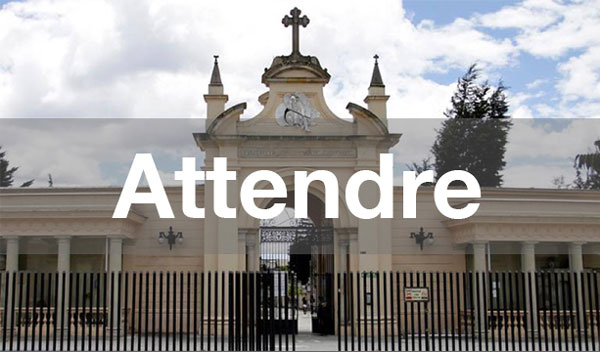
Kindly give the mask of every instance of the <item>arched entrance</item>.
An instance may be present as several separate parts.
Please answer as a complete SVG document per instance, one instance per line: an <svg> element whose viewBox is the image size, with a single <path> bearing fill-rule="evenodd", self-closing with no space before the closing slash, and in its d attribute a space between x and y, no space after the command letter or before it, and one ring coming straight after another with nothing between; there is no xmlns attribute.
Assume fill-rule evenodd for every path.
<svg viewBox="0 0 600 352"><path fill-rule="evenodd" d="M312 194L308 193L308 218L298 219L294 217L294 192L290 191L285 199L274 199L270 201L269 206L276 202L287 204L284 212L274 219L261 220L259 228L259 267L261 271L272 272L287 272L297 277L299 298L301 311L305 303L306 310L300 318L300 331L310 331L323 334L331 334L335 333L334 307L334 246L333 225L330 219L325 219L324 204L319 198Z"/></svg>

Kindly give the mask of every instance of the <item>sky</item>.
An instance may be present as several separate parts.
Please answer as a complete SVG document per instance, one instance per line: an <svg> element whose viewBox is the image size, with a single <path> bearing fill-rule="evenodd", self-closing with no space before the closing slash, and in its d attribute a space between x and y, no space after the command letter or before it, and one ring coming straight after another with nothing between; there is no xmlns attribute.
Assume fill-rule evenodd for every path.
<svg viewBox="0 0 600 352"><path fill-rule="evenodd" d="M568 180L573 179L572 160L574 154L591 150L593 140L600 137L599 123L585 123L578 120L600 117L600 0L576 1L531 0L525 1L345 1L343 6L334 1L82 1L0 1L0 117L72 118L95 117L130 118L155 117L200 120L206 112L202 95L206 92L214 53L220 55L221 74L231 105L247 101L246 117L251 117L261 110L257 97L266 90L259 77L275 55L289 54L291 31L281 26L281 18L297 5L312 21L300 34L302 53L317 56L333 77L325 89L325 97L332 111L341 117L350 117L345 107L349 101L361 103L366 94L375 52L380 56L380 66L388 95L388 118L393 119L440 119L448 105L457 80L474 62L482 69L483 78L495 85L500 79L509 87L510 116L525 119L572 119L563 123L523 122L524 129L512 133L507 153L506 186L552 187L552 178L563 175ZM404 138L395 150L398 167L427 157L440 120L432 120L426 134L421 124L395 123ZM26 141L16 139L9 144L0 141L14 163L21 166L22 177L42 177L54 167L26 154ZM528 137L538 135L568 141L559 152L549 153L553 143L528 143L526 152L521 151ZM114 175L99 173L81 179L101 184L118 182ZM203 121L191 121L190 125L202 129ZM114 149L127 142L115 139ZM106 169L112 160L100 160ZM64 184L77 183L77 179L64 180ZM82 160L87 156L80 150L77 157ZM63 136L56 130L55 139Z"/></svg>

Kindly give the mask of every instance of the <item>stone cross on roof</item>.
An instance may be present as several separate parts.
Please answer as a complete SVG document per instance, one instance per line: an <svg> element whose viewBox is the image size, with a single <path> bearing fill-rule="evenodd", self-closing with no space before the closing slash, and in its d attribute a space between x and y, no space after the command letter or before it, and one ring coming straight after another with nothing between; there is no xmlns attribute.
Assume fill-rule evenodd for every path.
<svg viewBox="0 0 600 352"><path fill-rule="evenodd" d="M300 18L301 11L296 7L290 11L291 17L287 15L282 19L282 22L285 27L292 26L292 56L300 55L299 48L299 26L306 27L309 23L309 18L305 15Z"/></svg>

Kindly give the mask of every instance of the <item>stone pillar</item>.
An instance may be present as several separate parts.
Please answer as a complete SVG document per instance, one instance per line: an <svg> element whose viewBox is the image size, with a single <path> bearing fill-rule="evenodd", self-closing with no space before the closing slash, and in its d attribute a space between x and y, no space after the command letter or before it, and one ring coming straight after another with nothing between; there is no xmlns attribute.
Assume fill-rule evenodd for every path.
<svg viewBox="0 0 600 352"><path fill-rule="evenodd" d="M483 326L487 321L486 317L487 313L484 308L485 293L483 289L484 284L482 280L486 280L487 265L486 264L486 254L487 242L476 242L472 243L474 260L473 275L473 280L472 284L473 296L472 309L478 313L475 314L476 326L478 326L479 322L484 322L482 325L482 331L486 330ZM479 286L476 285L478 281Z"/></svg>
<svg viewBox="0 0 600 352"><path fill-rule="evenodd" d="M10 237L6 237L6 272L13 272L18 271L19 247L19 238L16 236L12 236Z"/></svg>
<svg viewBox="0 0 600 352"><path fill-rule="evenodd" d="M579 327L583 327L584 323L584 319L586 319L586 315L582 313L583 311L583 302L584 296L582 292L584 288L582 284L582 278L581 274L583 271L583 252L582 247L585 242L573 242L569 244L569 260L572 280L570 281L573 283L572 288L572 297L577 297L577 308L580 313L579 316Z"/></svg>
<svg viewBox="0 0 600 352"><path fill-rule="evenodd" d="M123 239L119 236L115 236L113 237L109 237L109 263L108 267L109 271L107 274L108 279L110 280L111 275L114 275L114 280L115 286L110 288L112 291L112 297L117 298L120 293L118 290L118 282L119 274L122 270L122 243ZM112 322L113 326L108 329L116 330L119 323L120 326L121 316L117 304L113 304L113 308L111 313L113 317Z"/></svg>
<svg viewBox="0 0 600 352"><path fill-rule="evenodd" d="M487 242L472 242L473 252L473 265L474 263L473 270L475 272L487 272L486 259L486 250Z"/></svg>
<svg viewBox="0 0 600 352"><path fill-rule="evenodd" d="M63 293L63 286L67 292L69 284L70 261L71 247L71 236L60 236L56 237L58 246L58 258L57 262L58 286L57 307L56 307L58 326L63 327L62 318L67 316L67 312L63 307L69 307L68 295Z"/></svg>
<svg viewBox="0 0 600 352"><path fill-rule="evenodd" d="M526 297L524 297L526 304L527 316L536 316L537 312L537 293L535 281L535 274L536 270L535 261L535 246L537 242L528 241L530 242L521 242L521 270L525 275L525 279L524 283L526 292ZM537 319L533 319L533 326L528 325L532 338L536 335L538 330L537 323ZM531 286L531 294L528 292ZM528 296L532 298L530 302ZM532 284L529 284L530 280Z"/></svg>
<svg viewBox="0 0 600 352"><path fill-rule="evenodd" d="M256 248L258 230L251 228L246 228L242 229L238 229L238 250L240 251L239 262L239 271L257 271L258 265L257 259L258 255L256 254L257 246Z"/></svg>
<svg viewBox="0 0 600 352"><path fill-rule="evenodd" d="M116 237L110 237L109 240L110 253L109 254L109 272L120 272L122 269L122 237L114 236Z"/></svg>
<svg viewBox="0 0 600 352"><path fill-rule="evenodd" d="M18 277L13 281L13 275L17 275L18 270L19 246L19 238L16 236L12 236L10 237L6 237L6 272L11 274L8 281L8 294L7 298L8 306L12 308L15 305L19 303L16 300L19 296L18 289ZM5 307L6 317L6 323L9 330L12 329L12 315ZM12 304L13 300L13 282L16 284L15 290L15 299L14 305Z"/></svg>

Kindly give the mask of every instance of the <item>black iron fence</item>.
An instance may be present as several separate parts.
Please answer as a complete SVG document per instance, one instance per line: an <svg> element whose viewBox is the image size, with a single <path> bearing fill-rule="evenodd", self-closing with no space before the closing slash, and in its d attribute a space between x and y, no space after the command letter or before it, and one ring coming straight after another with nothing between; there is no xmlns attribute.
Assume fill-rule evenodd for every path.
<svg viewBox="0 0 600 352"><path fill-rule="evenodd" d="M266 350L295 350L297 329L297 284L295 276L286 273L222 272L139 272L87 273L56 273L6 272L0 277L2 310L0 325L2 329L1 350L128 351Z"/></svg>
<svg viewBox="0 0 600 352"><path fill-rule="evenodd" d="M600 349L599 272L577 272L546 271L537 273L507 272L472 273L468 272L392 272L348 273L336 274L338 350L443 350L462 351L466 350L511 351L557 351L576 350L596 351Z"/></svg>
<svg viewBox="0 0 600 352"><path fill-rule="evenodd" d="M17 272L0 274L1 350L57 350L80 351L103 350L129 351L246 350L295 350L297 343L299 287L295 276L284 272L170 272L50 273ZM341 273L330 276L331 287L323 297L331 309L323 311L316 321L329 331L335 332L339 350L489 350L493 351L594 350L600 349L599 272L581 272L545 271L533 273L511 272L472 273L468 272L391 272Z"/></svg>

